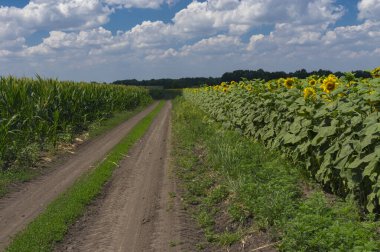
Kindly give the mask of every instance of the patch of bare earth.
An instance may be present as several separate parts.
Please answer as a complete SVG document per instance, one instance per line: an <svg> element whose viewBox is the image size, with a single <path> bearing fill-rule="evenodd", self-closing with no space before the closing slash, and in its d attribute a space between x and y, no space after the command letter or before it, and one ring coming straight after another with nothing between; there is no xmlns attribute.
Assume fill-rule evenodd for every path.
<svg viewBox="0 0 380 252"><path fill-rule="evenodd" d="M214 228L216 233L231 232L235 232L242 228L246 230L249 230L246 235L244 235L242 239L231 246L223 249L223 251L238 252L242 252L246 251L249 252L253 251L264 252L272 252L277 251L275 248L276 242L271 239L270 235L261 230L254 228L255 223L253 218L248 218L245 223L239 223L233 220L227 211L228 207L227 202L223 202L218 205L219 212L215 215L215 224Z"/></svg>
<svg viewBox="0 0 380 252"><path fill-rule="evenodd" d="M274 252L279 251L276 249L277 241L273 240L270 234L254 226L256 225L253 217L248 218L244 223L234 221L228 212L228 208L230 203L228 198L217 204L214 208L218 210L213 219L214 221L213 231L217 234L221 234L225 232L230 233L238 232L239 230L243 230L244 234L240 241L236 242L230 246L222 246L216 243L205 243L205 249L201 251L214 252ZM199 165L203 165L206 162L205 157L207 156L206 149L200 145L199 145L194 148L193 153L198 159ZM188 212L196 212L197 205L189 205ZM204 176L219 177L211 170ZM216 187L218 184L218 179L216 178Z"/></svg>

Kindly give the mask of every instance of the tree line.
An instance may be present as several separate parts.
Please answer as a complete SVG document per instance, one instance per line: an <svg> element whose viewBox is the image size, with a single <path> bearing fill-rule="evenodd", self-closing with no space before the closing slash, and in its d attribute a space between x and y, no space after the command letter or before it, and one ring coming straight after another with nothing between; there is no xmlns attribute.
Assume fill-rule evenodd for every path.
<svg viewBox="0 0 380 252"><path fill-rule="evenodd" d="M123 80L118 80L113 82L113 84L118 84L131 85L140 86L157 87L161 87L167 89L185 88L190 87L198 87L206 84L209 85L216 85L220 83L221 79L222 78L216 77L218 78L208 77L209 78L201 77L191 77L187 78L171 79L170 78L143 80L140 81L135 79Z"/></svg>
<svg viewBox="0 0 380 252"><path fill-rule="evenodd" d="M308 72L307 70L303 69L292 72L287 73L283 71L274 71L276 72L264 71L262 68L257 70L236 70L232 72L228 72L224 73L221 77L194 77L174 79L166 78L161 79L141 80L132 79L120 80L114 81L113 84L131 85L138 86L158 87L166 89L171 89L193 87L198 87L204 85L216 85L222 82L241 81L239 80L246 79L250 80L257 79L262 79L266 81L275 79L282 78L294 77L302 79L312 75L322 76L326 76L330 74L334 74L339 77L343 76L345 73L340 71L334 72L327 70L320 70ZM356 78L370 78L371 74L367 71L360 70L352 71Z"/></svg>

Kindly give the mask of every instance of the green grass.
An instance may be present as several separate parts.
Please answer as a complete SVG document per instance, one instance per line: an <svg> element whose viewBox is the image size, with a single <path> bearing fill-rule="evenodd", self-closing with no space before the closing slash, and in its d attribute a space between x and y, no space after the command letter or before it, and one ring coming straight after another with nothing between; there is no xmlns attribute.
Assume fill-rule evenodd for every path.
<svg viewBox="0 0 380 252"><path fill-rule="evenodd" d="M33 160L28 162L24 162L24 164L20 164L13 168L9 170L4 171L0 171L0 197L4 196L8 191L9 187L12 183L29 181L37 176L41 174L41 170L35 169L30 169L34 164L38 158L39 154L39 150L31 152L28 156L34 156ZM90 139L103 134L113 128L140 112L148 106L140 106L135 109L113 113L115 114L112 117L95 122L90 125L88 133ZM55 153L55 150L51 151Z"/></svg>
<svg viewBox="0 0 380 252"><path fill-rule="evenodd" d="M208 241L223 247L228 247L255 232L262 230L269 234L274 242L280 241L277 247L283 251L379 251L379 223L372 220L370 216L362 216L357 205L353 201L327 197L319 187L306 179L301 169L292 165L278 153L269 151L260 144L245 137L235 131L227 130L220 124L214 122L198 109L181 99L174 101L173 118L174 147L173 155L178 175L183 184L186 207L191 211L202 228Z"/></svg>
<svg viewBox="0 0 380 252"><path fill-rule="evenodd" d="M102 134L117 126L143 110L148 107L146 106L140 106L133 110L131 110L115 112L111 118L100 121L97 122L92 124L89 128L89 138L93 138ZM150 105L149 103L148 106Z"/></svg>
<svg viewBox="0 0 380 252"><path fill-rule="evenodd" d="M28 181L38 175L39 173L34 170L30 169L18 169L16 170L0 172L0 197L5 196L8 191L9 185L15 182L24 182Z"/></svg>
<svg viewBox="0 0 380 252"><path fill-rule="evenodd" d="M13 251L17 252L28 251L51 251L55 243L62 240L70 225L85 211L85 207L100 193L104 184L109 180L112 175L113 170L117 168L118 164L136 141L142 137L148 129L152 122L163 106L165 102L160 102L158 106L148 115L139 122L130 132L127 136L120 141L110 152L105 159L96 166L96 168L83 176L66 192L60 196L50 204L48 206L45 211L26 227L26 229L17 235L6 251Z"/></svg>

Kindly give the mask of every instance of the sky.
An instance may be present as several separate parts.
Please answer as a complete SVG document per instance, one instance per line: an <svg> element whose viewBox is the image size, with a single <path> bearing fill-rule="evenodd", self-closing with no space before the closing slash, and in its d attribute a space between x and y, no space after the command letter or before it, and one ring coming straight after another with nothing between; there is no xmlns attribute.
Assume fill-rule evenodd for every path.
<svg viewBox="0 0 380 252"><path fill-rule="evenodd" d="M268 71L294 71L304 68L308 70L328 69L334 71L366 70L380 66L380 0L202 0L43 0L0 0L0 75L11 75L32 77L36 75L64 80L109 82L122 79L137 79L221 76L225 72L241 69L255 70L261 68Z"/></svg>

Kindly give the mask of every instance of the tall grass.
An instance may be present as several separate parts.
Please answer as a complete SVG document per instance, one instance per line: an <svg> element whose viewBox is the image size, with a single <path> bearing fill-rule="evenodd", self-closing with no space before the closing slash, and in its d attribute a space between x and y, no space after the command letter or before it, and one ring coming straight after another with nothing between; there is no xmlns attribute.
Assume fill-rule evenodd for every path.
<svg viewBox="0 0 380 252"><path fill-rule="evenodd" d="M206 240L225 247L217 248L212 247L212 251L252 251L264 244L278 247L279 251L380 251L379 222L374 222L374 215L362 216L357 204L351 199L343 200L323 193L320 187L306 179L302 169L291 164L278 153L267 149L261 144L245 137L235 130L227 130L223 125L212 120L199 108L182 99L176 99L173 103L173 161L183 189L183 201L204 231ZM262 238L258 234L262 231L266 232ZM267 241L263 238L268 235ZM207 247L209 244L200 244Z"/></svg>
<svg viewBox="0 0 380 252"><path fill-rule="evenodd" d="M0 170L9 169L15 161L19 162L28 161L29 153L34 153L36 148L42 148L47 145L55 146L59 140L69 140L74 135L87 129L90 123L111 116L113 112L133 109L141 105L149 103L151 99L147 90L142 88L90 83L79 83L66 81L62 82L54 79L43 79L38 76L34 79L26 78L0 77Z"/></svg>

